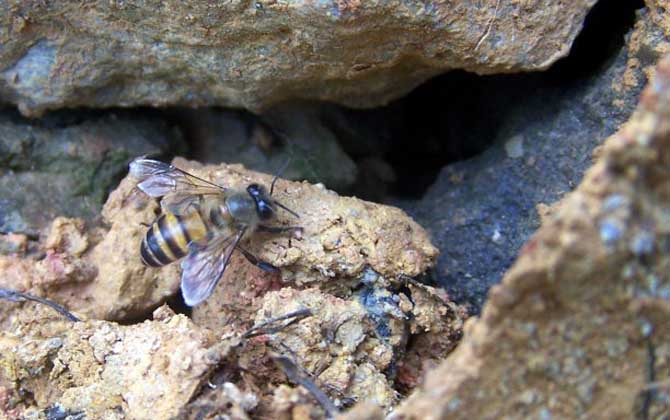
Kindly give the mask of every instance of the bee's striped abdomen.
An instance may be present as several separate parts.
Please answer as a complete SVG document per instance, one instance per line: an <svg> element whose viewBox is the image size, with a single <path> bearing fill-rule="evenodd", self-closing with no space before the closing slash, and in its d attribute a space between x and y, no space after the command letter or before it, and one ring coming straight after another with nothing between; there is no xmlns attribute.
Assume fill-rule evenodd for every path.
<svg viewBox="0 0 670 420"><path fill-rule="evenodd" d="M161 215L152 225L148 230L141 244L140 251L142 262L146 265L156 267L168 264L181 258L189 252L188 246L190 242L203 240L207 233L207 229L198 212L192 212L184 216L178 216L168 213Z"/></svg>

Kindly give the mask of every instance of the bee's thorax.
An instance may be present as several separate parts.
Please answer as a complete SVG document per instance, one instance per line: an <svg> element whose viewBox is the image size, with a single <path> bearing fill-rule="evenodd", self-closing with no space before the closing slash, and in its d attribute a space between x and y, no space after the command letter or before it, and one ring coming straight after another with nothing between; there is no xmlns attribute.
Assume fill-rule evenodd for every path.
<svg viewBox="0 0 670 420"><path fill-rule="evenodd" d="M241 192L237 193L234 193L227 197L225 203L228 212L233 221L237 224L240 224L248 226L255 226L258 222L258 215L255 200L245 192Z"/></svg>

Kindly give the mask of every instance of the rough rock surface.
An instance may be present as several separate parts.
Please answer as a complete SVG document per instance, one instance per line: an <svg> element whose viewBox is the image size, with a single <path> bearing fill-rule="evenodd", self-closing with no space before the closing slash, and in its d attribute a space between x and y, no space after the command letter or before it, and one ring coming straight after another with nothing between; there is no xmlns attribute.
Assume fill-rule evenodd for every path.
<svg viewBox="0 0 670 420"><path fill-rule="evenodd" d="M133 157L144 154L158 155L175 151L181 138L160 120L131 116L123 112L102 116L89 112L61 112L39 121L31 121L16 115L16 111L2 110L0 114L0 232L22 233L34 238L45 230L56 216L77 217L92 220L98 216L106 196L127 170L127 164Z"/></svg>
<svg viewBox="0 0 670 420"><path fill-rule="evenodd" d="M505 86L493 96L489 93L502 83L500 79L484 79L480 88L487 99L487 108L492 120L500 120L493 146L477 157L445 167L421 201L413 205L400 205L428 229L441 252L435 268L435 278L457 302L470 304L473 312L478 313L490 286L498 283L513 261L522 245L539 226L543 210L576 186L591 163L592 150L614 132L631 115L643 84L632 84L631 80L641 80L645 78L640 68L656 62L665 42L659 34L652 36L649 31L665 33L650 11L639 12L635 31L629 35L628 42L613 58L609 59L588 78L578 78L570 84L555 84L555 78L564 76L561 72L571 71L569 63L551 70L554 74L508 78ZM648 47L640 47L640 38L647 40Z"/></svg>
<svg viewBox="0 0 670 420"><path fill-rule="evenodd" d="M286 205L300 212L301 236L259 234L244 246L267 262L281 268L281 276L262 271L237 254L211 298L193 310L193 322L164 310L155 313L156 320L130 326L91 320L69 326L61 321L47 322L55 314L31 302L2 302L0 348L3 371L0 375L0 397L6 414L31 417L85 415L91 418L123 418L125 412L137 418L199 418L206 413L229 413L243 419L248 413L274 418L324 411L303 389L286 386L287 378L273 362L271 350L290 357L301 371L317 378L318 385L343 408L351 405L353 401L367 399L389 411L399 397L393 386L397 363L401 363L409 334L421 335L442 324L452 332L460 332L464 313L451 310L436 291L427 299L417 292L415 303L397 291L406 279L424 272L438 255L424 230L398 209L339 196L321 186L279 180L274 193ZM47 251L43 259L15 255L0 257L0 286L51 298L83 317L133 321L177 293L180 277L178 263L155 269L141 265L138 247L149 223L160 213L160 205L135 188L137 180L129 176L113 191L103 209L101 227L90 227L81 219L55 218L43 243ZM241 187L253 182L268 184L273 177L244 169L241 165L204 166L176 158L175 165L227 187ZM234 338L251 326L299 307L312 308L314 315L287 330L239 342ZM441 344L442 357L455 346L459 333L428 341ZM210 377L217 389L195 392ZM281 214L279 224L296 223L288 214ZM231 345L240 350L229 354Z"/></svg>
<svg viewBox="0 0 670 420"><path fill-rule="evenodd" d="M240 163L249 169L267 173L277 173L280 169L282 178L294 180L306 180L312 183L322 183L330 189L340 192L349 190L356 179L357 171L356 165L340 146L336 134L325 122L324 110L331 111L328 116L337 113L338 108L309 103L279 106L265 112L261 119L244 112L215 109L203 109L180 111L178 117L186 135L195 146L189 157L201 162L216 164L223 161Z"/></svg>
<svg viewBox="0 0 670 420"><path fill-rule="evenodd" d="M47 109L81 106L104 107L142 105L226 105L254 110L289 99L322 99L357 107L378 105L398 97L435 74L458 68L482 74L544 69L567 54L594 0L584 0L560 3L549 0L526 2L510 0L489 0L481 2L361 2L357 1L291 2L257 0L213 4L200 2L91 2L84 7L78 2L7 1L0 4L0 93L5 100L18 104L24 114L38 114Z"/></svg>
<svg viewBox="0 0 670 420"><path fill-rule="evenodd" d="M396 386L405 391L414 388L425 371L447 355L460 340L463 321L467 316L463 309L444 299L438 290L420 284L409 284L407 292L400 292L399 282L389 282L367 269L357 284L330 289L322 283L315 285L323 289L312 288L297 290L292 287L283 287L279 279L256 268L241 257L233 260L222 281L209 299L193 309L192 317L196 324L226 335L263 322L298 310L311 309L312 315L295 326L267 337L260 342L246 343L235 363L251 374L244 379L249 390L260 396L259 411L267 413L277 411L277 392L267 392L268 384L280 385L285 381L282 374L269 359L268 349L290 356L301 371L316 382L341 408L348 407L352 401L366 401L388 410L397 403L399 396ZM332 291L338 292L342 297L333 296Z"/></svg>
<svg viewBox="0 0 670 420"><path fill-rule="evenodd" d="M431 244L425 231L402 211L393 207L371 203L351 197L341 197L321 186L280 180L275 187L275 197L301 216L297 220L285 212L280 212L276 225L299 225L303 227L301 238L292 238L287 235L256 234L250 241L249 249L262 259L282 269L282 281L292 281L299 285L326 281L330 279L345 280L357 277L368 267L384 276L395 278L401 276L414 277L424 272L433 262L439 251ZM205 166L177 158L173 163L181 168L230 188L243 188L254 181L268 186L272 179L271 175L255 173L237 165ZM127 179L122 182L121 190L133 180Z"/></svg>
<svg viewBox="0 0 670 420"><path fill-rule="evenodd" d="M410 285L412 299L398 299L402 317L395 320L408 328L392 327L393 335L381 332L392 323L380 324L359 299L342 299L316 289L296 290L288 287L262 295L249 310L242 304L213 315L224 317L234 314L239 323L230 322L220 329L200 326L164 306L154 312L154 320L128 326L102 321L68 322L49 308L31 303L12 309L0 335L0 398L0 410L11 419L79 415L89 418L213 418L224 413L239 418L322 418L325 412L304 388L287 386L287 376L271 361L275 353L289 357L303 376L312 380L342 409L364 400L371 411L390 410L398 401L399 394L394 388L395 366L403 356L408 334L413 334L432 356L442 358L453 348L459 338L464 314L440 299L438 291L424 285ZM240 336L253 323L258 326L274 318L302 309L311 309L312 315L290 326L247 339ZM405 381L401 386L407 390L417 384ZM421 376L421 366L414 365L414 375Z"/></svg>
<svg viewBox="0 0 670 420"><path fill-rule="evenodd" d="M294 357L296 363L325 389L339 400L350 398L369 401L381 407L388 408L394 406L398 399L398 394L392 387L392 383L383 373L394 361L392 342L395 337L384 338L375 336L373 324L367 316L365 308L356 301L349 301L325 294L315 289L297 291L288 288L265 295L263 305L257 314L257 323L290 312L305 308L311 309L315 315L300 322L293 328L270 336L271 344Z"/></svg>
<svg viewBox="0 0 670 420"><path fill-rule="evenodd" d="M44 294L74 310L95 318L123 319L144 314L177 291L179 283L179 266L175 263L159 269L142 266L139 256L139 245L146 229L159 211L159 205L135 188L136 180L128 176L110 196L102 211L103 221L110 230L97 229L85 230L79 220L56 221L46 242L51 245L45 258L35 261L13 256L0 257L0 285L23 291L30 290L38 294ZM275 193L284 204L300 213L299 223L305 228L301 239L280 235L258 234L247 247L262 259L282 269L282 281L299 285L333 280L333 289L347 290L352 281L368 267L389 278L404 276L413 277L425 271L435 259L437 251L431 244L424 230L398 209L366 202L354 198L340 197L322 187L279 180ZM179 159L174 162L182 168L228 187L243 187L254 181L269 185L272 177L249 171L238 165L202 166ZM285 212L280 218L280 223L296 224Z"/></svg>
<svg viewBox="0 0 670 420"><path fill-rule="evenodd" d="M542 226L523 248L518 259L499 286L494 287L480 319L466 326L464 340L439 368L429 374L421 386L395 413L395 418L663 418L669 411L670 323L670 209L670 57L659 63L656 76L649 84L632 119L607 141L579 187L551 209Z"/></svg>
<svg viewBox="0 0 670 420"><path fill-rule="evenodd" d="M87 418L125 419L169 419L174 417L206 381L208 376L229 348L215 340L212 334L197 327L185 316L172 313L159 314L158 319L126 327L104 321L68 322L50 315L46 310L35 318L25 318L0 333L0 383L10 395L3 410L7 416L11 408L17 415L27 401L35 405L22 415L36 414L37 407L53 413L59 412L82 415ZM18 415L13 418L27 418Z"/></svg>

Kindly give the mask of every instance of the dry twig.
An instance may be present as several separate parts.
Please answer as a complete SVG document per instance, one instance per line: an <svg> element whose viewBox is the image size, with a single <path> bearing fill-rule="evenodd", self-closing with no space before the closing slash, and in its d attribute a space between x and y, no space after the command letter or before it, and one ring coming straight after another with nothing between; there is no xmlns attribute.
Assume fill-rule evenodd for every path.
<svg viewBox="0 0 670 420"><path fill-rule="evenodd" d="M277 365L285 374L289 380L304 387L318 402L324 409L329 417L332 418L338 415L339 411L324 392L310 379L301 375L299 372L297 367L290 358L282 355L273 355L273 360Z"/></svg>
<svg viewBox="0 0 670 420"><path fill-rule="evenodd" d="M80 319L68 311L62 306L50 300L43 298L20 292L8 289L0 288L0 299L16 302L27 301L33 301L50 307L64 316L69 320L75 322L81 321Z"/></svg>

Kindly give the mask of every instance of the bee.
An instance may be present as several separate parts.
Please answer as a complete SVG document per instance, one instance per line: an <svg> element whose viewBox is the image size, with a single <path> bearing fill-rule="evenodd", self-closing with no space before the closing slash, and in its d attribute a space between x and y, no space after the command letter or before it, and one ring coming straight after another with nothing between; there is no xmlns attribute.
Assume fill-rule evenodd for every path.
<svg viewBox="0 0 670 420"><path fill-rule="evenodd" d="M170 164L140 156L130 163L130 173L138 179L137 187L148 196L161 199L162 212L149 227L140 245L140 254L143 264L152 267L160 267L182 259L181 291L186 305L195 306L208 298L223 275L233 251L237 249L253 264L268 272L279 272L277 268L268 263L261 261L241 246L240 242L246 235L261 231L272 233L292 232L301 233L303 228L296 226L269 226L265 224L276 218L277 209L281 208L298 218L297 214L271 197L277 177L273 179L269 195L264 186L254 183L241 190L225 188L186 172Z"/></svg>

